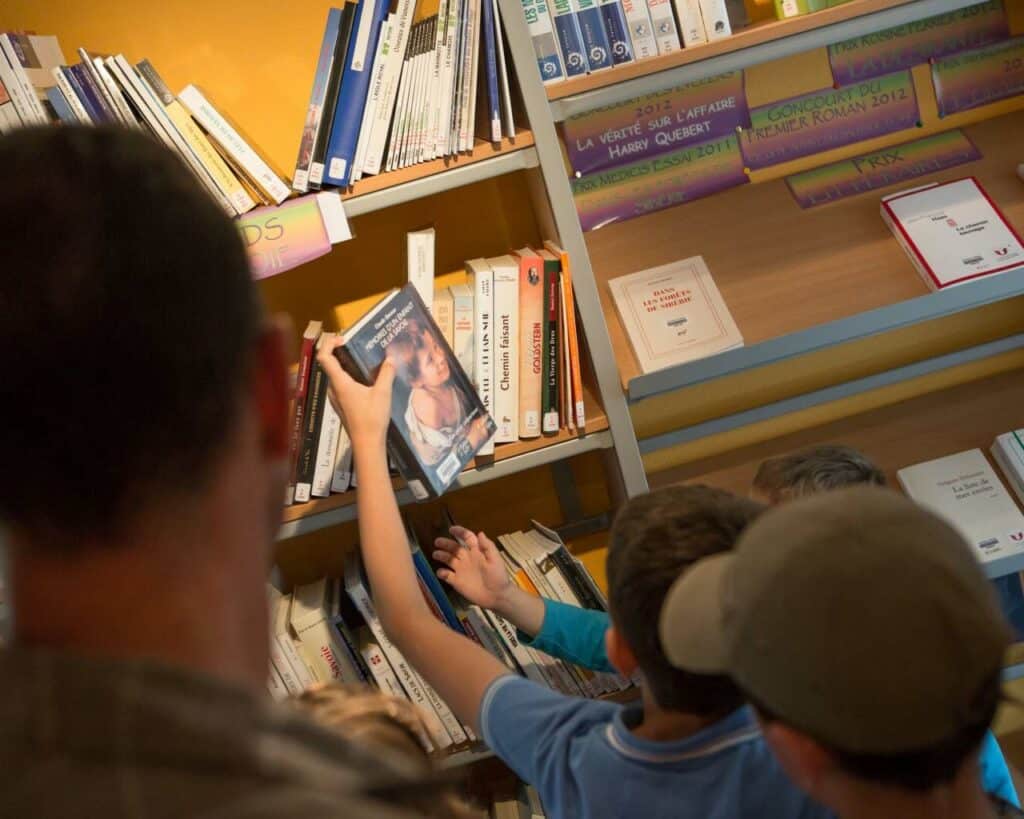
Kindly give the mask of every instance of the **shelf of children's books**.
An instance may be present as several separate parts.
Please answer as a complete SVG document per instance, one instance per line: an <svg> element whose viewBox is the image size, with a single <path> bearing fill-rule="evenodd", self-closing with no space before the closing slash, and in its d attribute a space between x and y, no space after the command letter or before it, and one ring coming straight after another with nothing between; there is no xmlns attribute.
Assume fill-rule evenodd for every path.
<svg viewBox="0 0 1024 819"><path fill-rule="evenodd" d="M964 128L983 158L905 183L801 211L783 178L736 187L713 196L591 231L585 236L623 386L632 402L833 347L1024 294L1024 270L1012 271L932 294L879 215L880 196L911 185L974 175L1014 226L1024 228L1024 187L1013 172L1018 158L1015 137L1024 127L1024 112L1016 112ZM744 347L643 375L610 294L609 279L697 255L702 255L745 341ZM743 225L743 241L737 241L736 225Z"/></svg>
<svg viewBox="0 0 1024 819"><path fill-rule="evenodd" d="M519 128L515 137L498 143L478 139L472 151L415 165L402 169L364 178L342 194L346 215L351 218L502 175L534 167L538 162L532 132Z"/></svg>
<svg viewBox="0 0 1024 819"><path fill-rule="evenodd" d="M728 37L702 45L636 61L548 86L547 92L555 121L562 121L573 115L675 86L792 55L891 27L908 23L975 4L979 0L852 0L844 4L802 16L752 25Z"/></svg>
<svg viewBox="0 0 1024 819"><path fill-rule="evenodd" d="M610 448L612 444L607 419L594 402L586 406L593 408L594 416L588 419L586 433L581 436L564 428L557 434L496 446L495 455L479 458L462 472L450 491L478 484L579 455L593 450ZM355 491L349 491L306 503L286 507L278 539L285 539L352 520L356 518ZM412 495L401 480L395 479L395 487L400 504L413 503Z"/></svg>

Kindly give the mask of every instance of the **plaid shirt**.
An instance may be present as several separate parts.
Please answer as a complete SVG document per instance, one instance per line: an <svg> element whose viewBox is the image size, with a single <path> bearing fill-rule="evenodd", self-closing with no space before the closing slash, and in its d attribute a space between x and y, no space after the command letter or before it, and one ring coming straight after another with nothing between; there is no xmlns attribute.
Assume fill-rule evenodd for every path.
<svg viewBox="0 0 1024 819"><path fill-rule="evenodd" d="M386 760L374 758L286 710L247 692L196 674L143 661L96 660L40 649L11 648L0 651L0 816L51 819L68 817L238 819L331 817L401 819L409 814L367 797L366 789L408 780Z"/></svg>

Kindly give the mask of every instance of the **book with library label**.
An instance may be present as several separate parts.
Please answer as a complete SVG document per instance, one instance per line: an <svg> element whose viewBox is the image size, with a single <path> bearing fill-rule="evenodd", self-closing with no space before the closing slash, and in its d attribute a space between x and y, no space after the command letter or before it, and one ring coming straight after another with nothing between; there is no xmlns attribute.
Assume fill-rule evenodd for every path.
<svg viewBox="0 0 1024 819"><path fill-rule="evenodd" d="M971 544L980 562L988 563L1004 558L1024 554L1024 517L980 449L973 449L901 469L898 473L899 483L911 498L950 522Z"/></svg>
<svg viewBox="0 0 1024 819"><path fill-rule="evenodd" d="M443 494L495 430L495 425L466 374L411 283L400 289L393 290L342 335L342 345L335 351L341 363L352 376L363 383L373 383L385 357L396 367L388 441L390 453L418 501Z"/></svg>
<svg viewBox="0 0 1024 819"><path fill-rule="evenodd" d="M1024 242L977 180L971 177L943 183L937 183L899 192L883 198L881 205L882 217L930 289L939 290L983 277L1024 267Z"/></svg>
<svg viewBox="0 0 1024 819"><path fill-rule="evenodd" d="M609 285L618 312L642 371L648 373L742 346L743 339L702 257L698 256L610 280Z"/></svg>

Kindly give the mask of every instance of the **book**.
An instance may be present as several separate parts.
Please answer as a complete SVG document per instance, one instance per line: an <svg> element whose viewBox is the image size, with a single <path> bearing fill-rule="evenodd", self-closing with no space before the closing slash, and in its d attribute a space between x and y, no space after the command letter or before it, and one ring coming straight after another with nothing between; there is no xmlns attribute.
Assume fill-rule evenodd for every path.
<svg viewBox="0 0 1024 819"><path fill-rule="evenodd" d="M357 323L342 334L342 345L335 351L342 364L353 377L365 383L372 383L386 356L397 369L388 436L390 452L414 496L421 500L443 494L495 430L495 426L450 347L446 343L413 285L408 284L400 290L393 290Z"/></svg>
<svg viewBox="0 0 1024 819"><path fill-rule="evenodd" d="M531 248L523 248L515 253L519 266L519 378L518 394L519 406L518 434L520 438L537 438L542 432L542 399L544 335L544 304L545 294L543 261Z"/></svg>
<svg viewBox="0 0 1024 819"><path fill-rule="evenodd" d="M881 204L882 217L929 288L935 291L1024 266L1024 242L976 179L969 177L942 183L934 183L889 195L883 198Z"/></svg>
<svg viewBox="0 0 1024 819"><path fill-rule="evenodd" d="M435 291L432 305L429 309L446 343L454 349L454 302L450 288L443 288Z"/></svg>
<svg viewBox="0 0 1024 819"><path fill-rule="evenodd" d="M575 299L572 282L571 264L569 254L553 242L545 240L545 248L560 259L560 276L563 287L563 295L562 302L564 306L568 353L569 357L566 378L571 381L571 392L570 396L574 418L574 424L581 432L585 429L586 419L585 404L582 386L582 371L576 320Z"/></svg>
<svg viewBox="0 0 1024 819"><path fill-rule="evenodd" d="M508 70L506 60L504 42L502 37L501 11L497 0L491 0L494 16L496 32L499 79L499 89L502 100L504 115L504 127L506 134L509 138L514 138L516 131ZM547 7L545 3L545 12L547 12ZM557 48L553 53L557 54Z"/></svg>
<svg viewBox="0 0 1024 819"><path fill-rule="evenodd" d="M341 417L326 394L330 385L327 385L322 403L322 412L319 435L315 451L314 468L310 491L310 496L324 498L330 495L336 472L338 451L342 428ZM325 376L324 383L328 382Z"/></svg>
<svg viewBox="0 0 1024 819"><path fill-rule="evenodd" d="M289 486L286 492L286 505L294 501L295 484L297 475L299 450L303 439L303 422L306 411L305 407L309 389L309 382L312 369L314 350L316 342L321 333L322 321L310 321L304 331L301 342L299 362L296 375L296 384L293 399L293 411L289 455Z"/></svg>
<svg viewBox="0 0 1024 819"><path fill-rule="evenodd" d="M570 0L550 0L549 9L562 63L567 77L580 76L588 72L588 63L578 19Z"/></svg>
<svg viewBox="0 0 1024 819"><path fill-rule="evenodd" d="M897 472L899 483L912 499L945 519L960 532L973 548L976 556L982 564L992 564L1006 558L1024 554L1024 517L981 451L973 449L904 468ZM991 574L993 566L986 567ZM1018 565L1010 571L1020 570Z"/></svg>
<svg viewBox="0 0 1024 819"><path fill-rule="evenodd" d="M681 44L673 12L671 0L646 0L659 55L664 55L680 50Z"/></svg>
<svg viewBox="0 0 1024 819"><path fill-rule="evenodd" d="M292 594L282 595L278 594L275 598L275 602L271 610L271 637L277 644L279 650L288 663L300 689L304 690L313 684L316 680L305 660L300 654L296 644L296 640L292 635L290 624L290 612L292 604Z"/></svg>
<svg viewBox="0 0 1024 819"><path fill-rule="evenodd" d="M342 16L342 9L330 8L328 14L322 38L305 120L301 135L292 188L301 193L309 190L309 174L312 163L315 144L323 113L334 53Z"/></svg>
<svg viewBox="0 0 1024 819"><path fill-rule="evenodd" d="M484 76L486 80L485 90L487 103L485 115L481 118L485 124L483 129L486 139L498 144L502 137L502 117L499 87L497 48L500 47L500 33L496 29L496 22L492 0L482 0L481 4L483 47L484 53L482 61Z"/></svg>
<svg viewBox="0 0 1024 819"><path fill-rule="evenodd" d="M474 315L473 331L474 359L472 377L474 385L485 409L492 417L496 417L494 404L494 274L486 260L479 258L465 262L472 283ZM494 448L493 438L478 450L479 455L493 454Z"/></svg>
<svg viewBox="0 0 1024 819"><path fill-rule="evenodd" d="M75 93L87 111L90 119L94 124L99 125L111 122L109 112L101 98L85 66L79 63L75 65L66 67L60 67L61 72L65 71ZM166 142L157 128L151 125L157 137ZM136 105L137 109L141 104L141 100ZM167 145L173 150L173 145Z"/></svg>
<svg viewBox="0 0 1024 819"><path fill-rule="evenodd" d="M289 694L297 695L303 692L304 688L295 672L290 661L284 653L274 632L278 613L283 605L286 612L288 603L277 589L268 585L268 609L270 613L271 632L269 642L269 649L271 664Z"/></svg>
<svg viewBox="0 0 1024 819"><path fill-rule="evenodd" d="M135 130L143 130L141 122L115 79L111 70L102 57L93 57L92 62L99 77L123 123ZM143 63L149 65L148 61L136 65L138 70L143 76L143 80L147 79L142 68Z"/></svg>
<svg viewBox="0 0 1024 819"><path fill-rule="evenodd" d="M322 186L325 169L325 160L336 111L340 86L353 29L358 4L358 0L348 0L342 5L338 29L331 60L331 64L324 96L324 105L316 131L307 184L310 190L319 190Z"/></svg>
<svg viewBox="0 0 1024 819"><path fill-rule="evenodd" d="M611 48L599 5L597 0L570 0L577 18L589 71L593 72L612 67Z"/></svg>
<svg viewBox="0 0 1024 819"><path fill-rule="evenodd" d="M486 260L493 274L494 312L493 332L494 366L494 418L498 428L493 443L504 443L518 441L519 434L519 262L511 256L507 255Z"/></svg>
<svg viewBox="0 0 1024 819"><path fill-rule="evenodd" d="M680 32L684 47L688 48L707 43L708 39L701 13L701 8L699 0L674 0L677 18L679 23Z"/></svg>
<svg viewBox="0 0 1024 819"><path fill-rule="evenodd" d="M456 632L464 633L461 623L450 600L446 594L431 565L424 554L413 530L409 526L409 544L414 566L420 581L427 591L431 603L438 611L443 622Z"/></svg>
<svg viewBox="0 0 1024 819"><path fill-rule="evenodd" d="M998 436L993 444L991 451L995 460L1002 470L1012 489L1020 501L1024 504L1024 430L1014 430Z"/></svg>
<svg viewBox="0 0 1024 819"><path fill-rule="evenodd" d="M298 451L294 497L296 503L304 503L311 499L312 484L316 470L316 458L325 405L327 401L328 377L314 354L309 377L307 399L304 406L302 425L302 436ZM316 343L316 349L319 350L324 340L330 334L321 334Z"/></svg>
<svg viewBox="0 0 1024 819"><path fill-rule="evenodd" d="M621 0L598 0L604 26L609 42L611 58L614 66L633 61L633 51L629 28Z"/></svg>
<svg viewBox="0 0 1024 819"><path fill-rule="evenodd" d="M290 612L290 623L298 638L307 648L307 656L316 667L321 680L340 680L344 682L357 683L361 681L361 676L348 652L330 621L330 584L325 577L311 583L298 586L293 590Z"/></svg>
<svg viewBox="0 0 1024 819"><path fill-rule="evenodd" d="M732 35L732 30L728 13L726 0L699 0L700 10L706 36L709 43Z"/></svg>
<svg viewBox="0 0 1024 819"><path fill-rule="evenodd" d="M362 178L377 110L380 100L384 71L392 48L395 31L395 13L389 12L385 17L381 26L372 63L366 101L363 110L350 177L350 185Z"/></svg>
<svg viewBox="0 0 1024 819"><path fill-rule="evenodd" d="M648 373L742 346L742 337L702 258L698 256L610 280L609 285L614 302L642 372Z"/></svg>
<svg viewBox="0 0 1024 819"><path fill-rule="evenodd" d="M351 439L343 424L339 431L339 438L333 475L330 488L331 493L339 493L347 491L352 484L353 472L353 455Z"/></svg>
<svg viewBox="0 0 1024 819"><path fill-rule="evenodd" d="M18 35L4 32L0 37L0 80L4 85L19 116L25 124L47 124L49 120L37 95L35 88L29 79L25 67L28 61L18 40Z"/></svg>
<svg viewBox="0 0 1024 819"><path fill-rule="evenodd" d="M560 358L559 351L561 343L560 322L561 311L560 302L560 273L561 267L560 260L548 250L542 250L539 254L542 261L543 279L542 384L541 417L542 433L556 433L560 427L560 411L559 389L560 373L559 362Z"/></svg>
<svg viewBox="0 0 1024 819"><path fill-rule="evenodd" d="M631 41L634 59L643 59L658 55L658 49L652 26L651 18L645 0L621 0Z"/></svg>
<svg viewBox="0 0 1024 819"><path fill-rule="evenodd" d="M435 232L434 227L407 232L407 280L414 285L421 299L428 310L432 308L435 284Z"/></svg>
<svg viewBox="0 0 1024 819"><path fill-rule="evenodd" d="M88 77L92 88L102 105L109 122L124 124L129 122L122 109L115 101L115 97L101 75L96 64L86 49L79 47L78 52L80 59L80 64L84 70L84 75ZM123 96L115 86L115 92L123 107Z"/></svg>
<svg viewBox="0 0 1024 819"><path fill-rule="evenodd" d="M69 104L60 88L55 85L46 89L46 99L62 123L69 124L80 124L81 120ZM5 126L8 122L2 111L4 100L0 91L0 133L7 133Z"/></svg>
<svg viewBox="0 0 1024 819"><path fill-rule="evenodd" d="M267 685L268 692L273 700L277 702L282 702L288 699L288 692L275 668L271 665L268 670Z"/></svg>
<svg viewBox="0 0 1024 819"><path fill-rule="evenodd" d="M289 188L238 132L194 85L188 85L177 96L212 140L268 199L278 205L289 196Z"/></svg>
<svg viewBox="0 0 1024 819"><path fill-rule="evenodd" d="M53 68L67 64L57 36L51 35L43 35L19 32L8 32L13 48L18 57L26 79L33 90L36 100L40 103L44 114L50 120L52 113L47 109L45 91L55 85L52 73Z"/></svg>
<svg viewBox="0 0 1024 819"><path fill-rule="evenodd" d="M448 287L452 300L452 313L453 335L452 347L455 354L464 371L473 379L473 375L475 365L474 342L474 296L473 291L468 284L455 284Z"/></svg>
<svg viewBox="0 0 1024 819"><path fill-rule="evenodd" d="M66 65L53 68L52 72L57 87L62 93L68 104L74 112L79 122L83 124L94 124L92 119L75 89L70 78L70 73ZM13 103L9 103L11 107L13 111ZM0 104L0 110L4 106Z"/></svg>

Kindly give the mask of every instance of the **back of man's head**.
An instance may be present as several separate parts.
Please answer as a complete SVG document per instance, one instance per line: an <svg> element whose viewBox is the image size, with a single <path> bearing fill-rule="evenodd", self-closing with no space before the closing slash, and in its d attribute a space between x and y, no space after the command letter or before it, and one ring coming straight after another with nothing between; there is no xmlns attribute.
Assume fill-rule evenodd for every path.
<svg viewBox="0 0 1024 819"><path fill-rule="evenodd" d="M765 460L760 466L753 481L753 488L759 497L772 505L821 492L858 485L885 486L887 482L884 472L865 455L854 448L841 445L827 444L806 448L790 454Z"/></svg>
<svg viewBox="0 0 1024 819"><path fill-rule="evenodd" d="M707 486L669 486L629 500L618 513L611 530L607 567L610 611L614 627L625 639L643 673L646 684L660 708L708 716L726 713L742 705L743 695L726 675L693 674L673 668L666 658L657 634L658 617L666 594L677 577L702 558L731 550L743 529L763 510L758 503Z"/></svg>
<svg viewBox="0 0 1024 819"><path fill-rule="evenodd" d="M151 503L202 490L238 416L240 391L250 374L251 351L260 330L261 310L237 230L176 157L140 133L103 128L66 127L22 130L0 139L0 242L4 261L0 284L0 348L5 351L0 447L7 465L0 473L0 521L53 548L107 541Z"/></svg>

